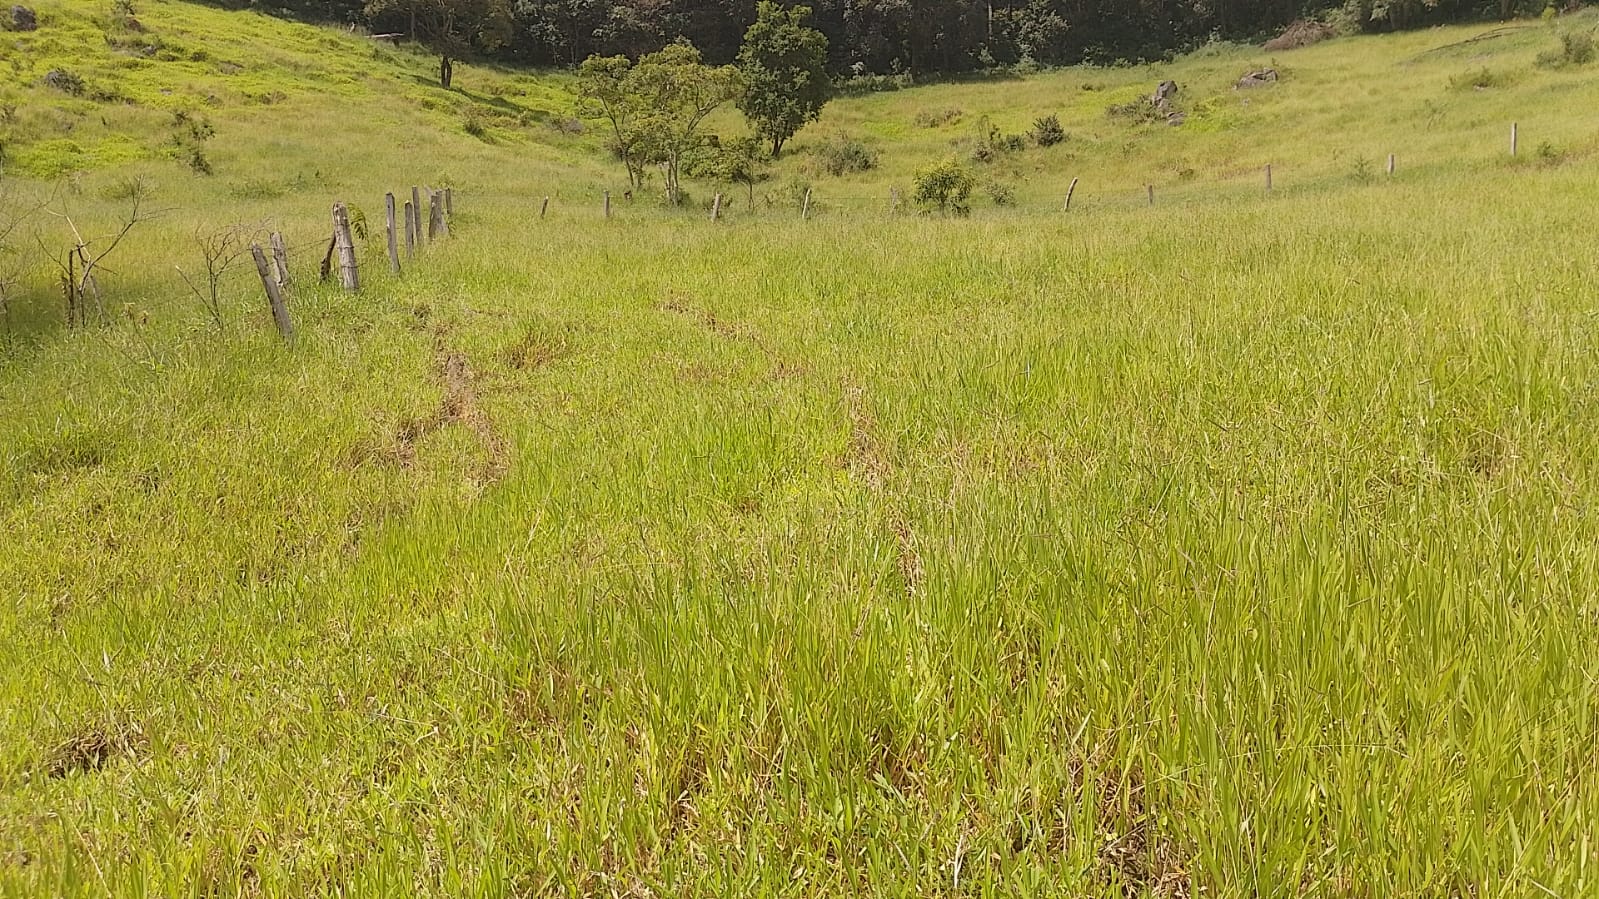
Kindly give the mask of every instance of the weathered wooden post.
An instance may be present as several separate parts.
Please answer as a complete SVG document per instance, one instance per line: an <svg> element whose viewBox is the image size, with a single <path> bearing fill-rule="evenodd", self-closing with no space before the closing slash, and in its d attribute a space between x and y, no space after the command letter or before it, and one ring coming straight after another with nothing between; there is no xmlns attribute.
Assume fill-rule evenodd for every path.
<svg viewBox="0 0 1599 899"><path fill-rule="evenodd" d="M609 189L604 192L604 216L608 221L611 217L611 195Z"/></svg>
<svg viewBox="0 0 1599 899"><path fill-rule="evenodd" d="M414 185L411 189L412 204L417 244L421 245L423 238L423 227L421 217L423 213L423 207L420 201L420 189Z"/></svg>
<svg viewBox="0 0 1599 899"><path fill-rule="evenodd" d="M333 208L334 242L338 260L341 284L346 291L355 291L359 289L359 279L357 258L352 238L347 208L344 203L335 203Z"/></svg>
<svg viewBox="0 0 1599 899"><path fill-rule="evenodd" d="M1153 185L1149 184L1147 187L1147 191L1148 205L1153 207L1155 202L1155 190Z"/></svg>
<svg viewBox="0 0 1599 899"><path fill-rule="evenodd" d="M443 189L444 197L444 209L446 222L453 217L453 187L446 187Z"/></svg>
<svg viewBox="0 0 1599 899"><path fill-rule="evenodd" d="M812 194L811 189L807 188L804 195L802 206L802 220L808 220Z"/></svg>
<svg viewBox="0 0 1599 899"><path fill-rule="evenodd" d="M387 248L392 272L398 274L401 270L398 243L396 212L396 202L394 193L390 192L385 195L386 228Z"/></svg>
<svg viewBox="0 0 1599 899"><path fill-rule="evenodd" d="M288 255L285 241L281 232L274 231L270 235L270 243L272 254L275 280L280 288L287 288L291 282L291 276L288 264Z"/></svg>
<svg viewBox="0 0 1599 899"><path fill-rule="evenodd" d="M411 202L407 201L404 205L406 255L408 259L413 258L418 237L415 219L416 211Z"/></svg>
<svg viewBox="0 0 1599 899"><path fill-rule="evenodd" d="M429 191L429 213L428 234L430 242L434 241L447 234L442 207L442 197L438 191Z"/></svg>
<svg viewBox="0 0 1599 899"><path fill-rule="evenodd" d="M1390 153L1387 159L1387 175L1392 176L1396 173L1396 154Z"/></svg>
<svg viewBox="0 0 1599 899"><path fill-rule="evenodd" d="M723 198L723 194L719 192L715 194L711 211L711 220L714 224L719 221Z"/></svg>
<svg viewBox="0 0 1599 899"><path fill-rule="evenodd" d="M1272 169L1272 165L1268 163L1265 167L1265 189L1269 194L1273 188Z"/></svg>
<svg viewBox="0 0 1599 899"><path fill-rule="evenodd" d="M1517 123L1512 123L1510 131L1510 156L1517 156L1518 138L1518 127Z"/></svg>
<svg viewBox="0 0 1599 899"><path fill-rule="evenodd" d="M1079 179L1074 177L1069 186L1065 199L1063 207L1063 212L1069 212L1075 190L1078 184Z"/></svg>
<svg viewBox="0 0 1599 899"><path fill-rule="evenodd" d="M541 220L546 217L549 205L550 199L548 196L544 196L542 201L540 215Z"/></svg>
<svg viewBox="0 0 1599 899"><path fill-rule="evenodd" d="M252 243L251 252L268 299L276 327L283 340L292 347L295 340L294 331L280 286L273 275L265 254L258 243Z"/></svg>

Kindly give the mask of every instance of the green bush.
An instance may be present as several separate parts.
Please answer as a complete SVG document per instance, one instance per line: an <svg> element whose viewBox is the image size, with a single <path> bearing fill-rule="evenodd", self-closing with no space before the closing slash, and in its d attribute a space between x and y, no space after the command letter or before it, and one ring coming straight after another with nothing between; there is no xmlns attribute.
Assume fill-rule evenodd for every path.
<svg viewBox="0 0 1599 899"><path fill-rule="evenodd" d="M1146 97L1141 97L1131 101L1107 106L1106 113L1109 118L1135 124L1148 124L1161 123L1167 121L1167 116Z"/></svg>
<svg viewBox="0 0 1599 899"><path fill-rule="evenodd" d="M86 89L85 81L78 75L66 69L57 68L49 71L44 78L44 82L47 86L72 96L82 96Z"/></svg>
<svg viewBox="0 0 1599 899"><path fill-rule="evenodd" d="M823 170L829 174L836 177L851 173L868 171L876 167L878 160L878 154L859 139L844 135L839 135L820 144L815 151Z"/></svg>
<svg viewBox="0 0 1599 899"><path fill-rule="evenodd" d="M1040 147L1048 147L1056 145L1065 141L1067 136L1057 116L1052 114L1035 120L1032 135L1034 142Z"/></svg>
<svg viewBox="0 0 1599 899"><path fill-rule="evenodd" d="M1561 44L1560 48L1540 53L1536 61L1537 65L1544 68L1559 68L1583 65L1593 61L1596 55L1595 39L1591 32L1568 32L1561 35Z"/></svg>
<svg viewBox="0 0 1599 899"><path fill-rule="evenodd" d="M948 107L943 109L922 110L917 113L914 120L917 126L925 128L936 128L959 121L964 112L958 107Z"/></svg>
<svg viewBox="0 0 1599 899"><path fill-rule="evenodd" d="M977 122L975 135L970 142L970 156L973 162L986 163L991 161L1000 154L1022 150L1026 145L1026 135L1005 133L991 122L988 118L984 117Z"/></svg>
<svg viewBox="0 0 1599 899"><path fill-rule="evenodd" d="M481 139L487 139L489 134L490 116L483 110L475 105L468 105L463 110L461 115L463 130L469 135Z"/></svg>
<svg viewBox="0 0 1599 899"><path fill-rule="evenodd" d="M968 201L975 184L975 178L969 169L953 158L918 170L914 177L915 199L923 208L946 214L965 215L969 213Z"/></svg>
<svg viewBox="0 0 1599 899"><path fill-rule="evenodd" d="M1476 90L1483 90L1507 87L1519 79L1513 72L1497 71L1484 68L1452 77L1450 81L1450 88L1457 91Z"/></svg>
<svg viewBox="0 0 1599 899"><path fill-rule="evenodd" d="M1015 189L1009 183L997 180L991 180L984 185L985 191L995 206L1010 206L1016 203Z"/></svg>

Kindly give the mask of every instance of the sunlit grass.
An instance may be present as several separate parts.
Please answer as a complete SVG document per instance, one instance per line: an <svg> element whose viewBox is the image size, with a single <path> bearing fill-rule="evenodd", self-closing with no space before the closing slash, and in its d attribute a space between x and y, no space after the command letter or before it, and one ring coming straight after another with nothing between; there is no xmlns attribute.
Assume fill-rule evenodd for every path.
<svg viewBox="0 0 1599 899"><path fill-rule="evenodd" d="M1312 48L1276 60L1289 77L1222 129L1128 129L1105 119L1102 102L1164 74L1216 89L1263 54L1229 49L1157 70L1050 74L1011 84L948 85L835 103L819 130L885 128L881 170L819 187L818 215L736 209L721 225L624 201L603 221L597 191L620 180L584 136L522 130L485 144L411 98L339 108L312 96L283 101L302 118L261 119L220 106L213 177L160 157L80 175L55 201L95 234L116 222L118 180L143 174L165 211L108 264L106 322L67 332L42 266L12 303L0 393L0 889L16 895L473 895L1582 896L1594 890L1596 601L1599 340L1590 127L1568 109L1595 90L1592 72L1531 72L1504 97L1447 86L1480 59L1422 52L1475 34L1456 29ZM950 221L825 200L831 185L881 196L966 128L917 129L915 111L952 105L1016 130L1057 109L1073 140L998 164L1028 175L1024 207ZM457 189L455 235L389 276L376 235L362 244L366 289L353 297L313 283L335 197L379 220L382 191L449 180ZM235 271L219 331L171 270L196 264L195 228L271 218L294 248L296 349L279 346L252 271ZM292 63L357 40L241 16ZM1559 160L1511 162L1499 133L1511 117L1573 151ZM1318 77L1352 88L1377 71L1416 72L1395 99L1298 90ZM1411 140L1399 178L1360 177L1351 159ZM1201 174L1162 182L1155 210L1137 192L1176 152ZM150 22L234 22L215 10L151 3ZM1541 27L1494 57L1493 66L1528 65L1549 32ZM1070 216L1050 211L1079 166L1086 183ZM1436 133L1410 114L1426 100L1451 104ZM1264 197L1255 166L1275 159L1280 189ZM36 237L56 247L63 224L45 216ZM462 75L546 91L523 75Z"/></svg>

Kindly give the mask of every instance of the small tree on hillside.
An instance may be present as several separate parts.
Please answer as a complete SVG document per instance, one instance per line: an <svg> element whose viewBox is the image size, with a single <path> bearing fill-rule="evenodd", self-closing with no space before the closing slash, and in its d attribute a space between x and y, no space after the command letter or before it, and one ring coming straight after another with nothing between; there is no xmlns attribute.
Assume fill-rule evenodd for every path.
<svg viewBox="0 0 1599 899"><path fill-rule="evenodd" d="M643 57L633 66L623 57L589 58L580 69L580 96L589 115L606 119L613 128L612 148L628 168L630 181L637 187L642 181L643 165L653 163L661 165L668 204L677 205L681 197L681 176L705 154L708 143L701 130L704 120L718 108L741 95L745 86L738 70L730 66L715 67L704 64L698 50L686 43L677 43Z"/></svg>
<svg viewBox="0 0 1599 899"><path fill-rule="evenodd" d="M754 185L764 178L771 161L761 139L755 136L748 136L729 141L722 141L704 168L706 174L724 182L743 185L747 187L750 209L754 209Z"/></svg>
<svg viewBox="0 0 1599 899"><path fill-rule="evenodd" d="M649 113L643 97L636 92L629 80L633 66L625 56L591 56L582 63L579 69L578 96L580 113L586 117L603 120L610 126L612 134L606 146L625 166L631 188L642 188L645 164L642 149L643 135L637 123Z"/></svg>
<svg viewBox="0 0 1599 899"><path fill-rule="evenodd" d="M454 61L477 52L487 52L498 48L511 38L514 30L511 0L367 0L365 10L368 17L376 19L384 16L406 17L411 37L427 46L440 56L439 73L440 85L447 89L452 86Z"/></svg>
<svg viewBox="0 0 1599 899"><path fill-rule="evenodd" d="M944 214L966 215L969 211L968 201L976 182L970 170L955 160L951 159L923 168L917 172L914 179L916 201L925 208L934 209Z"/></svg>
<svg viewBox="0 0 1599 899"><path fill-rule="evenodd" d="M759 135L771 142L773 157L779 156L785 142L806 124L817 119L831 92L831 84L826 71L828 40L824 34L804 24L812 12L809 7L799 6L786 9L771 0L762 0L757 7L757 21L747 30L738 62L749 88L738 104Z"/></svg>

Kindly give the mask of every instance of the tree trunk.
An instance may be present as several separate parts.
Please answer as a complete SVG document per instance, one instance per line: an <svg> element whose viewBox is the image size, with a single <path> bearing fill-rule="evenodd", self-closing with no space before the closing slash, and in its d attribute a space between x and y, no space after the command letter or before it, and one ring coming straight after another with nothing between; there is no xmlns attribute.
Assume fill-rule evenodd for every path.
<svg viewBox="0 0 1599 899"><path fill-rule="evenodd" d="M781 153L782 148L785 142L784 137L773 137L772 157L775 159L779 158Z"/></svg>
<svg viewBox="0 0 1599 899"><path fill-rule="evenodd" d="M441 55L439 74L441 88L450 89L453 81L453 62L448 55Z"/></svg>

